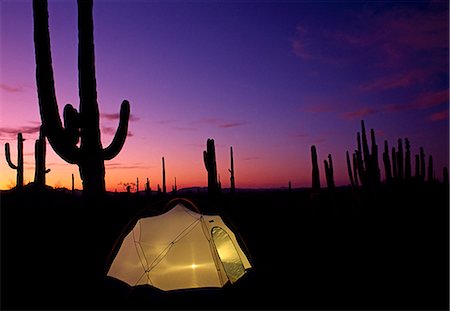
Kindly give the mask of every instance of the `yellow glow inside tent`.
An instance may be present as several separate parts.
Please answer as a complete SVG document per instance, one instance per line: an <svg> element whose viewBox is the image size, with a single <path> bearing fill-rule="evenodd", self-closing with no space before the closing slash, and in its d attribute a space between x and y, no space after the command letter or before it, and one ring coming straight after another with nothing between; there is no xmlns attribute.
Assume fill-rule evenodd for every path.
<svg viewBox="0 0 450 311"><path fill-rule="evenodd" d="M158 216L142 218L137 221L136 225L124 239L116 256L108 272L108 276L112 276L125 282L132 286L148 284L164 290L206 287L221 287L228 282L234 283L251 267L250 263L240 247L233 232L225 225L220 216L203 215L190 210L180 203L164 214Z"/></svg>

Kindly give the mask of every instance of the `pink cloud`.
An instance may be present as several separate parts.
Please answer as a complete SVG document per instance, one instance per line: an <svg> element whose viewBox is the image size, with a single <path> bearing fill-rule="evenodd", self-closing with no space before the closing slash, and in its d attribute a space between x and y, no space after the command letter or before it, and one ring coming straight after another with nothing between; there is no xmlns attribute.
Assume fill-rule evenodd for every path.
<svg viewBox="0 0 450 311"><path fill-rule="evenodd" d="M15 128L9 127L1 127L0 130L0 140L4 141L13 140L17 138L17 134L20 133L24 134L24 136L26 135L30 135L34 134L39 133L40 127L40 125L37 125L33 126L24 126Z"/></svg>
<svg viewBox="0 0 450 311"><path fill-rule="evenodd" d="M112 121L117 120L119 120L120 116L120 114L118 113L102 113L101 116L104 119ZM138 121L139 119L139 117L137 117L132 114L130 114L129 121Z"/></svg>
<svg viewBox="0 0 450 311"><path fill-rule="evenodd" d="M111 136L115 135L117 129L112 127L103 126L102 129L102 133L106 135L111 135ZM127 136L128 137L132 137L135 135L132 132L128 131Z"/></svg>
<svg viewBox="0 0 450 311"><path fill-rule="evenodd" d="M193 123L196 124L203 124L215 126L221 128L231 128L241 126L246 124L248 122L240 121L227 121L215 118L204 118Z"/></svg>
<svg viewBox="0 0 450 311"><path fill-rule="evenodd" d="M365 117L369 115L375 114L379 112L380 112L380 110L368 107L361 109L356 111L348 112L344 114L344 118L349 120L356 119L360 119Z"/></svg>
<svg viewBox="0 0 450 311"><path fill-rule="evenodd" d="M445 109L445 110L435 113L429 116L428 119L430 121L439 121L448 120L449 116L449 109Z"/></svg>
<svg viewBox="0 0 450 311"><path fill-rule="evenodd" d="M441 69L428 68L428 69L413 68L401 73L388 74L372 81L361 85L359 87L360 90L365 92L370 91L376 91L393 89L400 88L405 88L418 83L423 83L427 81L434 75L441 71Z"/></svg>
<svg viewBox="0 0 450 311"><path fill-rule="evenodd" d="M218 125L221 128L231 128L241 126L247 124L244 122L231 122L227 123L222 123Z"/></svg>
<svg viewBox="0 0 450 311"><path fill-rule="evenodd" d="M5 91L13 93L22 92L25 90L23 87L19 86L14 86L2 83L0 85L0 89L4 90Z"/></svg>
<svg viewBox="0 0 450 311"><path fill-rule="evenodd" d="M428 92L423 94L415 101L413 105L417 108L420 109L425 109L429 108L434 107L447 102L448 104L449 98L449 89L438 91L432 92Z"/></svg>

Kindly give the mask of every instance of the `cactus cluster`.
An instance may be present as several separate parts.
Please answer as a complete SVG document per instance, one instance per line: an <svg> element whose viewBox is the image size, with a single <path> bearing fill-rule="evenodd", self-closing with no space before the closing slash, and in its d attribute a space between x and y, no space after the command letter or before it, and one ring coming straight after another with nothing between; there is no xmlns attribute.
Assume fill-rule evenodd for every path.
<svg viewBox="0 0 450 311"><path fill-rule="evenodd" d="M380 171L378 161L378 146L375 139L375 133L373 129L371 129L371 145L370 152L365 128L364 121L361 121L362 132L357 132L357 149L353 154L353 169L351 166L350 157L347 150L347 164L351 185L353 189L357 189L359 184L360 184L366 189L374 190L380 183ZM386 144L384 148L388 148Z"/></svg>
<svg viewBox="0 0 450 311"><path fill-rule="evenodd" d="M397 148L393 147L390 151L387 140L384 140L384 146L383 159L386 184L397 183L407 181L415 180L421 182L427 181L431 182L436 179L434 172L432 155L428 159L428 168L426 168L426 159L424 150L421 146L419 154L415 154L415 173L413 177L412 173L411 146L409 139L405 138L403 146L403 141L400 137L397 141ZM363 188L374 190L381 181L378 163L377 147L373 129L371 130L372 142L372 152L368 154L368 147L365 135L364 121L361 121L362 129L362 149L361 146L361 137L358 131L357 136L358 148L353 155L353 171L351 164L349 154L347 150L347 164L349 177L352 188L358 189L358 176Z"/></svg>
<svg viewBox="0 0 450 311"><path fill-rule="evenodd" d="M60 157L69 163L78 165L83 185L83 189L86 194L100 194L105 192L105 168L104 161L113 159L121 150L125 142L128 130L128 123L130 112L130 104L125 100L121 104L119 126L109 147L103 148L101 142L99 123L99 111L97 101L94 48L92 8L93 4L92 0L78 1L78 34L79 38L78 57L80 107L78 111L69 104L65 106L63 114L64 126L62 124L58 108L55 91L52 63L48 19L47 0L33 0L35 54L36 60L36 76L39 106L42 123L45 129L47 138L51 146Z"/></svg>

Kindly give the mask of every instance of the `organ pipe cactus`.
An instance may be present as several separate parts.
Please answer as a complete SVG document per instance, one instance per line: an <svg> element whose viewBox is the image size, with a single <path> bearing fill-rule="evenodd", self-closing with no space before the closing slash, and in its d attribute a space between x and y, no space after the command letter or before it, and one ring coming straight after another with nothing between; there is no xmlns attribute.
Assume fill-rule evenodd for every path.
<svg viewBox="0 0 450 311"><path fill-rule="evenodd" d="M349 153L347 150L346 155L347 165L348 173L352 189L356 189L356 186L355 181L353 175L351 163Z"/></svg>
<svg viewBox="0 0 450 311"><path fill-rule="evenodd" d="M313 191L319 191L320 189L320 182L319 169L318 164L316 147L313 144L311 147L312 167L312 187Z"/></svg>
<svg viewBox="0 0 450 311"><path fill-rule="evenodd" d="M418 154L416 154L415 157L415 177L416 179L420 179L420 158Z"/></svg>
<svg viewBox="0 0 450 311"><path fill-rule="evenodd" d="M384 145L383 159L385 170L385 174L386 182L388 183L392 181L392 175L391 164L389 156L389 151L388 144L387 140L385 140Z"/></svg>
<svg viewBox="0 0 450 311"><path fill-rule="evenodd" d="M405 175L405 179L409 180L410 179L411 179L411 158L410 143L408 139L409 138L405 138L405 172L404 170Z"/></svg>
<svg viewBox="0 0 450 311"><path fill-rule="evenodd" d="M36 77L39 106L42 123L45 128L48 141L57 154L64 160L69 163L78 165L83 185L83 189L86 194L100 194L105 192L105 168L104 161L113 159L121 150L126 140L130 110L129 102L125 100L121 104L119 125L111 143L107 148L102 147L99 123L99 111L97 101L94 48L92 8L93 4L92 0L78 0L78 34L79 38L78 53L79 88L80 105L78 111L69 104L65 106L63 114L64 122L64 127L59 114L55 92L49 34L47 0L33 0L35 54L36 62Z"/></svg>
<svg viewBox="0 0 450 311"><path fill-rule="evenodd" d="M421 181L425 181L425 155L423 147L420 147L420 179Z"/></svg>
<svg viewBox="0 0 450 311"><path fill-rule="evenodd" d="M9 166L13 169L17 171L16 176L16 188L22 188L23 186L23 170L24 166L23 157L23 143L24 139L23 138L22 133L18 133L17 138L17 162L16 166L11 160L10 151L10 147L9 143L5 143L5 154L6 160Z"/></svg>
<svg viewBox="0 0 450 311"><path fill-rule="evenodd" d="M402 140L400 139L398 139L398 149L396 154L397 162L397 175L399 180L403 180L404 176L403 153L403 147Z"/></svg>
<svg viewBox="0 0 450 311"><path fill-rule="evenodd" d="M35 177L34 181L36 186L40 187L44 187L46 182L45 175L50 172L50 169L46 169L45 163L46 151L46 144L44 132L42 125L40 128L39 139L35 141Z"/></svg>
<svg viewBox="0 0 450 311"><path fill-rule="evenodd" d="M433 160L433 158L430 154L429 158L428 169L428 182L432 182L434 178Z"/></svg>
<svg viewBox="0 0 450 311"><path fill-rule="evenodd" d="M205 167L207 171L208 175L208 192L213 195L218 193L219 191L219 185L217 177L217 167L216 162L215 149L214 140L212 139L207 139L207 150L203 151L203 156Z"/></svg>

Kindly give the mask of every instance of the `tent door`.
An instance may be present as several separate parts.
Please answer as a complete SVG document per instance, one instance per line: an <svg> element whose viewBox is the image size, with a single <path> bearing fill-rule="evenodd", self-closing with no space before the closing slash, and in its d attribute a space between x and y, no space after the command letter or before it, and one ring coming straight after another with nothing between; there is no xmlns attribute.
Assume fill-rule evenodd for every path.
<svg viewBox="0 0 450 311"><path fill-rule="evenodd" d="M212 228L211 232L215 246L217 250L220 259L223 264L226 273L232 284L236 281L245 274L245 269L239 255L233 242L226 231L221 228L216 226Z"/></svg>

